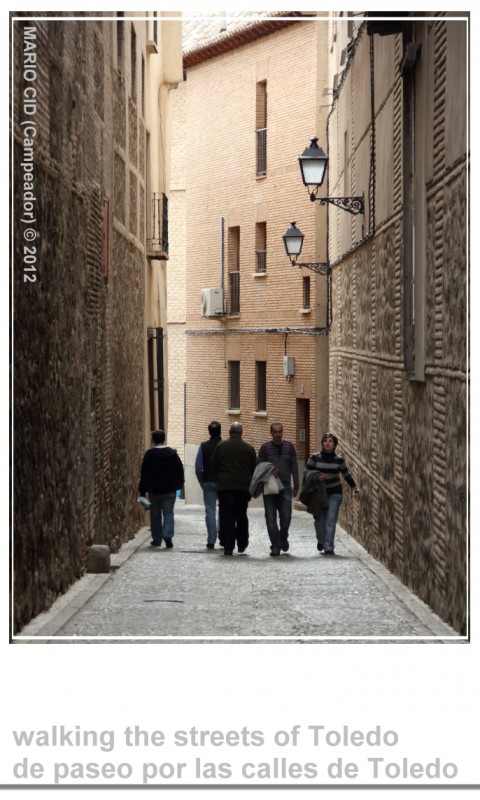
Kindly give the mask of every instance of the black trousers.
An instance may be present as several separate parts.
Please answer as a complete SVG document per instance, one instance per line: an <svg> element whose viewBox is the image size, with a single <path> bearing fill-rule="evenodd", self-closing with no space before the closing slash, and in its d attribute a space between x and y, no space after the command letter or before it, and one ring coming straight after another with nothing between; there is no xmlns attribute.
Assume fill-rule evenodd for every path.
<svg viewBox="0 0 480 800"><path fill-rule="evenodd" d="M233 550L236 542L238 549L243 549L247 547L249 540L249 528L247 512L248 504L251 497L249 491L237 490L218 490L220 527L222 544L226 550Z"/></svg>

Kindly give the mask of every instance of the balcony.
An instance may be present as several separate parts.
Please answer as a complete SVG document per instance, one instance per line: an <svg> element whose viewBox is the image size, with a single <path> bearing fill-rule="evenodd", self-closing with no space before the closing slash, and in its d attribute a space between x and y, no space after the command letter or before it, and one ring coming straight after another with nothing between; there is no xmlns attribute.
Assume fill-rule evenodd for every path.
<svg viewBox="0 0 480 800"><path fill-rule="evenodd" d="M147 236L146 245L147 257L162 260L168 260L168 253L169 249L168 240L168 197L163 193L151 193L150 198L149 207L147 210L147 223L149 236Z"/></svg>
<svg viewBox="0 0 480 800"><path fill-rule="evenodd" d="M256 172L257 176L262 176L266 175L267 167L267 128L262 128L256 130Z"/></svg>

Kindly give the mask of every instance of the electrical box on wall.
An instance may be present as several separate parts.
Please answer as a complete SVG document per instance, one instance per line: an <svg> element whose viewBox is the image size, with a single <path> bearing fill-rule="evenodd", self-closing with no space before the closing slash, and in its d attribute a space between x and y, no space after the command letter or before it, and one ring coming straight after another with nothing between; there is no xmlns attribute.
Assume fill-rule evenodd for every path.
<svg viewBox="0 0 480 800"><path fill-rule="evenodd" d="M284 376L286 377L293 376L295 372L295 361L294 357L284 356L283 360L284 366Z"/></svg>
<svg viewBox="0 0 480 800"><path fill-rule="evenodd" d="M201 310L202 316L206 317L223 316L224 314L224 309L223 290L220 288L207 288L201 290Z"/></svg>

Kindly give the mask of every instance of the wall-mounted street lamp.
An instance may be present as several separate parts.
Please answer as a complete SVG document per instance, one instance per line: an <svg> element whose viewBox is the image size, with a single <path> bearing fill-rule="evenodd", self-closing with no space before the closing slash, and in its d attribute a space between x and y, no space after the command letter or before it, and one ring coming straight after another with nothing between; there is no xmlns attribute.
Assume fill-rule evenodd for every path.
<svg viewBox="0 0 480 800"><path fill-rule="evenodd" d="M364 195L360 196L338 197L317 197L317 193L323 182L327 167L329 158L324 152L322 148L318 146L318 137L312 137L309 145L299 157L299 161L303 182L309 191L311 201L319 200L321 205L329 203L338 207L354 215L360 214L364 214Z"/></svg>
<svg viewBox="0 0 480 800"><path fill-rule="evenodd" d="M307 268L319 274L325 275L329 278L331 270L330 264L326 262L313 262L301 263L296 260L300 256L303 245L304 235L296 226L296 222L291 222L291 227L284 233L283 237L286 252L290 259L292 266L300 268Z"/></svg>

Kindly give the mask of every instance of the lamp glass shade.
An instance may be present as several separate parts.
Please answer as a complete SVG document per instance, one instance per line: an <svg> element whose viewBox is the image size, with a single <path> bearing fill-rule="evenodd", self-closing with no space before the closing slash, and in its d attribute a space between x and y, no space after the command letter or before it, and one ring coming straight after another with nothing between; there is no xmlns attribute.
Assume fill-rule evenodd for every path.
<svg viewBox="0 0 480 800"><path fill-rule="evenodd" d="M300 255L303 244L304 236L300 230L296 226L295 222L292 222L290 227L283 236L284 243L287 254L290 257L296 257Z"/></svg>
<svg viewBox="0 0 480 800"><path fill-rule="evenodd" d="M318 146L316 137L313 137L310 144L299 158L299 162L302 176L303 183L307 186L321 186L323 182L328 162L328 157L324 152L322 148Z"/></svg>

